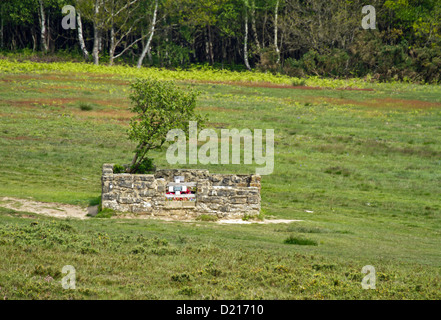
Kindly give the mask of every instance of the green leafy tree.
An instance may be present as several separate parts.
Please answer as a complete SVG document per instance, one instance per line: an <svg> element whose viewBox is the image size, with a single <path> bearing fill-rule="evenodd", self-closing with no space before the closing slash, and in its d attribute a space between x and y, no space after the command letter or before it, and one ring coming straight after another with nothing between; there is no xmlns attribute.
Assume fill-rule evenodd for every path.
<svg viewBox="0 0 441 320"><path fill-rule="evenodd" d="M384 4L385 7L391 9L395 14L397 20L395 24L398 29L403 29L402 33L410 35L407 37L415 37L424 45L437 42L441 40L441 0L387 0Z"/></svg>
<svg viewBox="0 0 441 320"><path fill-rule="evenodd" d="M149 151L155 149L160 149L166 141L166 137L168 132L173 129L181 129L188 135L189 127L188 129L189 121L197 121L200 128L203 123L202 117L195 112L196 104L198 93L190 88L185 90L180 88L172 81L145 80L139 80L132 84L132 92L130 96L133 105L130 110L136 114L131 120L129 132L129 139L135 141L137 145L133 159L126 171L130 173L136 173L143 164Z"/></svg>

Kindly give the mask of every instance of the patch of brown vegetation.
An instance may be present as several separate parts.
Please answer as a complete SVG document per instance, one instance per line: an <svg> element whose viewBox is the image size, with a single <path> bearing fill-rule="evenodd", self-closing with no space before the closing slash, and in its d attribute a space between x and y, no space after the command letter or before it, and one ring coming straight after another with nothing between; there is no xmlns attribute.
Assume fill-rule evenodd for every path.
<svg viewBox="0 0 441 320"><path fill-rule="evenodd" d="M418 100L413 100L390 98L379 98L360 101L349 99L318 96L305 98L305 101L315 103L329 103L335 105L349 105L362 106L377 109L420 109L439 108L441 107L441 103L435 102L430 102Z"/></svg>
<svg viewBox="0 0 441 320"><path fill-rule="evenodd" d="M439 157L441 156L441 152L434 150L429 147L416 147L400 146L396 146L392 144L388 144L384 141L380 141L369 139L364 142L364 147L372 153L384 152L385 153L398 153L404 155L423 157L424 158Z"/></svg>
<svg viewBox="0 0 441 320"><path fill-rule="evenodd" d="M333 143L317 145L313 148L320 152L325 153L342 154L348 152L358 154L399 154L407 156L415 156L423 158L437 158L441 156L441 152L428 147L418 146L413 147L405 146L399 146L395 143L382 140L368 139L358 139L350 137L335 136L337 137L326 137L325 140Z"/></svg>
<svg viewBox="0 0 441 320"><path fill-rule="evenodd" d="M377 99L370 102L369 105L372 105L374 107L388 107L386 108L394 107L412 109L440 108L441 107L441 103L436 102L432 102L417 100L396 99L392 98L387 98L383 99Z"/></svg>
<svg viewBox="0 0 441 320"><path fill-rule="evenodd" d="M104 106L112 106L123 109L127 109L129 107L129 103L127 99L123 98L114 98L112 99L78 99L78 101L90 102L96 104Z"/></svg>
<svg viewBox="0 0 441 320"><path fill-rule="evenodd" d="M109 99L105 99L75 98L37 98L30 100L5 100L1 101L5 104L8 104L12 106L23 107L27 107L31 108L39 105L60 106L65 106L71 105L76 102L88 102L99 105L106 106L110 106L118 108L128 108L129 105L126 99L121 98Z"/></svg>
<svg viewBox="0 0 441 320"><path fill-rule="evenodd" d="M129 85L130 81L118 79L113 78L116 76L109 74L86 74L78 73L71 76L64 74L42 73L44 74L36 74L32 75L24 74L20 74L8 75L7 78L1 78L0 81L7 82L12 82L18 80L44 80L66 82L92 82L111 83L117 85ZM87 77L87 79L83 77L83 75Z"/></svg>
<svg viewBox="0 0 441 320"><path fill-rule="evenodd" d="M5 136L0 137L3 139L14 140L41 140L41 139L29 136L17 136L13 137Z"/></svg>
<svg viewBox="0 0 441 320"><path fill-rule="evenodd" d="M207 127L219 129L227 128L228 125L226 123L210 122L208 124L207 122Z"/></svg>
<svg viewBox="0 0 441 320"><path fill-rule="evenodd" d="M196 83L219 84L225 84L230 85L250 87L273 88L288 89L311 90L328 90L328 88L322 87L298 86L291 85L285 84L277 84L266 82L245 82L223 81L219 81L197 80L191 80L190 82ZM337 88L332 90L338 90L359 91L374 91L374 89L368 88L360 88L346 87L344 88Z"/></svg>
<svg viewBox="0 0 441 320"><path fill-rule="evenodd" d="M27 107L25 106L31 107L44 104L47 105L51 105L58 106L67 104L73 102L77 100L76 98L35 98L37 99L27 100L5 100L4 102L11 105L16 106L22 106Z"/></svg>
<svg viewBox="0 0 441 320"><path fill-rule="evenodd" d="M64 89L68 89L81 90L82 88L77 87L73 86L63 85L52 85L50 86L45 86L45 90L52 90Z"/></svg>
<svg viewBox="0 0 441 320"><path fill-rule="evenodd" d="M135 115L132 113L128 110L117 110L111 109L107 110L89 111L83 111L79 109L75 110L73 110L73 114L82 116L83 117L100 119L110 119L123 122L127 122Z"/></svg>
<svg viewBox="0 0 441 320"><path fill-rule="evenodd" d="M82 74L83 73L78 73L73 77L69 77L69 78L64 76L64 78L61 76L58 77L50 75L44 75L42 78L46 80L54 80L61 81L59 80L74 82L91 82L108 83L116 85L129 85L130 81L118 79L113 78L115 77L115 76L111 74L92 74L88 73ZM80 77L83 75L87 77L87 78Z"/></svg>
<svg viewBox="0 0 441 320"><path fill-rule="evenodd" d="M15 80L32 80L36 79L36 75L20 74L13 74L9 75L8 73L7 78L8 79L1 79L2 81L11 82Z"/></svg>
<svg viewBox="0 0 441 320"><path fill-rule="evenodd" d="M207 111L222 112L240 112L244 111L244 110L228 108L224 108L211 106L200 106L202 107L198 107L198 109Z"/></svg>

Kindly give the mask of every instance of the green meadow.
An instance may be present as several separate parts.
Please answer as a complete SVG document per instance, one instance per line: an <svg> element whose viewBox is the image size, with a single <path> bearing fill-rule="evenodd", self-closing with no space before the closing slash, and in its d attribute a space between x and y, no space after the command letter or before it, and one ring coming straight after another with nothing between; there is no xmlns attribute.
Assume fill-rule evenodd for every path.
<svg viewBox="0 0 441 320"><path fill-rule="evenodd" d="M401 83L372 83L366 80L298 79L254 72L231 72L200 69L186 70L138 69L121 66L112 68L70 63L58 67L52 64L22 63L0 59L0 197L5 196L85 206L98 204L101 191L101 168L103 163L129 163L136 145L126 139L131 115L129 109L130 82L138 78L175 79L181 87L190 86L200 91L197 110L209 120L205 127L216 129L275 129L275 165L273 174L262 177L262 211L266 219L286 219L303 220L286 224L223 225L212 221L174 222L147 219L97 218L59 220L23 211L0 208L0 299L441 299L441 86ZM214 173L254 173L257 165L199 165L181 165L185 168L205 168ZM77 272L76 290L66 290L61 287L63 265L73 265ZM361 286L364 265L373 265L376 271L376 289L364 290ZM164 150L151 153L158 168L170 168Z"/></svg>

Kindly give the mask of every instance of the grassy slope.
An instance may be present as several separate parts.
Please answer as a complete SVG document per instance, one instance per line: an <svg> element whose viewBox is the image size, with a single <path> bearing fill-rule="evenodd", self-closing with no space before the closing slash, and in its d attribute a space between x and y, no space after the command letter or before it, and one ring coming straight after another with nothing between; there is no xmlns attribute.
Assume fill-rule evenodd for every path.
<svg viewBox="0 0 441 320"><path fill-rule="evenodd" d="M260 298L440 298L440 211L440 149L441 87L392 84L370 85L375 91L283 89L215 84L192 83L202 92L198 109L211 120L210 128L274 128L276 132L276 166L273 175L263 177L263 209L267 215L306 220L289 226L220 226L209 223L194 225L148 221L91 220L83 222L69 221L74 231L60 232L59 239L46 240L42 235L53 229L46 218L33 217L40 222L38 229L29 228L30 219L20 219L8 209L0 211L0 247L2 259L0 271L0 296L18 297L133 298ZM0 79L0 194L85 205L96 201L100 194L100 169L103 162L125 163L129 160L134 146L127 143L125 132L130 115L127 111L128 80L135 75L119 70L114 77L100 73L85 74L82 65L75 66L80 73L48 72L45 65L33 64L31 72L17 63L14 75L4 62ZM37 278L48 273L58 280L62 278L59 272L64 264L73 264L81 271L81 289L71 293L59 289L60 284ZM377 291L360 290L361 267L367 264L375 266L379 275ZM146 238L158 237L170 241L165 250L148 240L139 254L131 253L140 233ZM209 165L210 172L254 172L254 166ZM318 246L287 245L282 241L292 234L317 241ZM168 167L163 153L155 153L159 167ZM97 240L98 233L108 235L107 245ZM172 280L182 273L188 274L191 280ZM91 104L93 111L81 111L81 103ZM200 80L207 80L204 72L199 73ZM168 71L163 71L169 79L174 75ZM5 224L17 225L14 230Z"/></svg>

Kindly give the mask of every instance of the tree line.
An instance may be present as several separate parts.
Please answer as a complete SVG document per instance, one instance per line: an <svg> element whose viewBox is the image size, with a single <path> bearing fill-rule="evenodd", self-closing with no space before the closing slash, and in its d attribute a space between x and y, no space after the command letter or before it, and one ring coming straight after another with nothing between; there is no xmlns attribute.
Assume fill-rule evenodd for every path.
<svg viewBox="0 0 441 320"><path fill-rule="evenodd" d="M431 82L441 81L441 0L305 0L66 0L0 0L0 46L3 51L31 50L36 52L51 53L61 52L80 53L84 60L97 64L104 63L112 64L122 62L139 66L150 65L173 68L206 63L215 66L242 69L255 68L270 72L278 72L296 76L314 75L335 77L368 76L383 80L395 79ZM366 5L374 6L376 19L375 29L364 30L361 23L364 16L361 9ZM74 6L75 29L64 29L61 22L66 13L62 14L62 8L67 5Z"/></svg>

